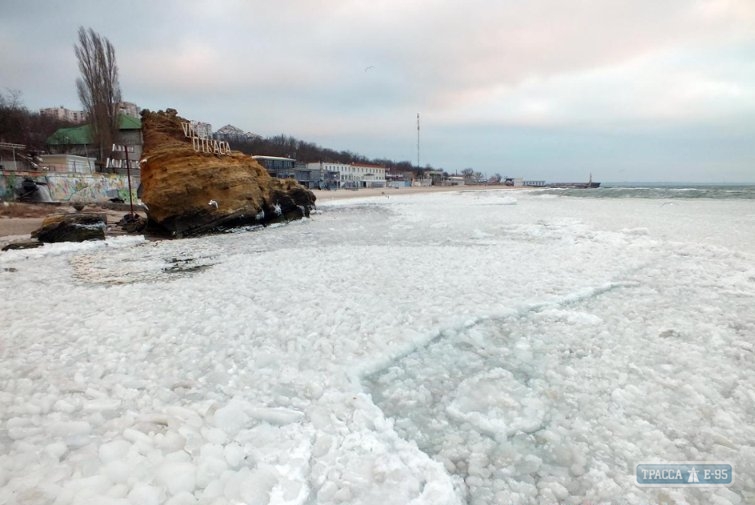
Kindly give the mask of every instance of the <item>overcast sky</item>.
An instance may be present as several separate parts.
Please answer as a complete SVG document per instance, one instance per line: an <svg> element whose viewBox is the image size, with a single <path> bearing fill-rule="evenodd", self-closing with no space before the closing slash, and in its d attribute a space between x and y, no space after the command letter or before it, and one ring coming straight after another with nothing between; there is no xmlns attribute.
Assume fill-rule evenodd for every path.
<svg viewBox="0 0 755 505"><path fill-rule="evenodd" d="M417 112L421 117L419 164L454 171L470 167L483 172L551 181L585 180L590 174L599 181L755 182L755 0L392 0L80 1L3 0L0 10L0 88L19 90L24 105L32 110L53 105L81 109L74 85L79 73L73 49L79 26L92 28L115 45L123 99L153 110L175 108L182 117L211 123L216 130L227 123L265 136L283 133L335 149L417 163Z"/></svg>

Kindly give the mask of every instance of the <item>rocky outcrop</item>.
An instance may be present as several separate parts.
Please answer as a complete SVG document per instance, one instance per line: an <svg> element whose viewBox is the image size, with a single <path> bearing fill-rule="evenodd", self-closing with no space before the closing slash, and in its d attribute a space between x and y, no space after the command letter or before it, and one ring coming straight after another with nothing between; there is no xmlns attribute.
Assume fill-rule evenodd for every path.
<svg viewBox="0 0 755 505"><path fill-rule="evenodd" d="M40 242L46 243L63 242L81 242L91 240L104 240L107 221L106 214L100 213L71 213L69 214L56 214L46 217L43 221L41 227L31 233L31 237L36 239Z"/></svg>
<svg viewBox="0 0 755 505"><path fill-rule="evenodd" d="M188 121L178 116L175 110L169 109L164 112L142 112L142 123L144 142L141 168L142 200L147 210L149 229L180 237L215 232L234 227L257 224L264 225L274 222L308 217L315 201L314 194L294 181L272 178L264 168L248 155L230 150L225 146L203 144L188 128Z"/></svg>

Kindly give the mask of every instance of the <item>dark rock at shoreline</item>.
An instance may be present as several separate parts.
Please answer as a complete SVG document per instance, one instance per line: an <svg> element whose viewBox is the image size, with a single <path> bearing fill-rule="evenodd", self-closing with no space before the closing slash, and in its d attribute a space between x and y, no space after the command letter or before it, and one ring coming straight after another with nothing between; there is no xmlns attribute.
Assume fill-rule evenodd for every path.
<svg viewBox="0 0 755 505"><path fill-rule="evenodd" d="M91 240L104 240L107 221L106 214L100 213L88 213L79 212L68 214L59 214L48 216L42 223L41 227L31 233L31 237L45 243L62 242L81 242Z"/></svg>
<svg viewBox="0 0 755 505"><path fill-rule="evenodd" d="M142 232L146 228L148 220L136 214L126 214L117 224L124 231L128 233L138 233Z"/></svg>
<svg viewBox="0 0 755 505"><path fill-rule="evenodd" d="M144 145L144 156L141 167L142 200L146 209L149 231L179 237L217 232L234 227L252 225L266 225L271 223L308 217L315 201L314 194L291 179L282 180L271 177L266 170L248 155L224 149L213 153L194 150L198 142L187 137L184 128L188 121L178 116L176 111L169 109L164 112L143 111L142 118Z"/></svg>
<svg viewBox="0 0 755 505"><path fill-rule="evenodd" d="M43 243L35 240L30 240L28 241L12 242L6 245L2 249L2 251L29 249L40 247L44 245Z"/></svg>

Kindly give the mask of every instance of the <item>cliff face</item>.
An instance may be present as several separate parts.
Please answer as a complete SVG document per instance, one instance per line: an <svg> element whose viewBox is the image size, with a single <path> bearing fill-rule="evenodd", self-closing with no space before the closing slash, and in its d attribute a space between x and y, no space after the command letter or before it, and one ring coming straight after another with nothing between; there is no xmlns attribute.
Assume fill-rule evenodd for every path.
<svg viewBox="0 0 755 505"><path fill-rule="evenodd" d="M178 116L175 110L169 109L164 112L142 112L142 123L144 142L141 169L142 197L151 227L175 236L186 236L214 232L231 227L255 224L265 225L274 222L308 217L315 200L314 194L294 181L272 178L264 168L248 155L226 149L224 145L203 144L188 127L188 121Z"/></svg>

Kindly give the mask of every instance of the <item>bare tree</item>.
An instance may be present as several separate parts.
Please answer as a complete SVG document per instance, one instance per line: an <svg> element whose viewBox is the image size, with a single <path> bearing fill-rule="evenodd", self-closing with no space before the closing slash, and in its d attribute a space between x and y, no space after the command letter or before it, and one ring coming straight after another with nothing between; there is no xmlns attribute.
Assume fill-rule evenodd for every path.
<svg viewBox="0 0 755 505"><path fill-rule="evenodd" d="M80 27L78 33L78 43L74 47L76 56L78 60L81 76L76 82L78 94L82 104L89 117L93 128L94 140L99 147L101 160L105 159L118 132L118 109L121 97L115 53L112 44L93 30Z"/></svg>
<svg viewBox="0 0 755 505"><path fill-rule="evenodd" d="M20 90L10 89L7 88L7 94L0 91L0 142L20 143L24 143L26 130L28 129L28 111L22 106L20 98L21 94Z"/></svg>

